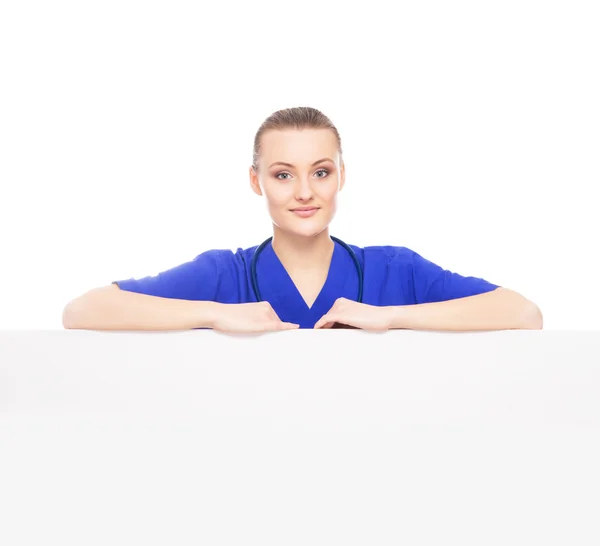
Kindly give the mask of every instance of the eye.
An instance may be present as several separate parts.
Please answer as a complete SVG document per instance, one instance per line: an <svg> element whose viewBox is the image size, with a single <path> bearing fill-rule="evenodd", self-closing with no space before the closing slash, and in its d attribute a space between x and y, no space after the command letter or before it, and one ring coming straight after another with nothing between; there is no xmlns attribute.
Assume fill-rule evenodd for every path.
<svg viewBox="0 0 600 546"><path fill-rule="evenodd" d="M275 178L279 180L288 180L288 178L280 178L280 176L285 175L289 175L289 173L285 172L280 172L275 175ZM319 169L319 170L315 172L320 173L322 172L326 174L323 176L319 176L316 178L325 178L329 173L330 172L326 169Z"/></svg>

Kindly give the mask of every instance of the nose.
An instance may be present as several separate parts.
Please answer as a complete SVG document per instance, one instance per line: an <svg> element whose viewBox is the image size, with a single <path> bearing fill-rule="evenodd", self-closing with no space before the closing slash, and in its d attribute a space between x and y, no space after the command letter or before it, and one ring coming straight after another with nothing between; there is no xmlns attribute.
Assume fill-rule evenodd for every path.
<svg viewBox="0 0 600 546"><path fill-rule="evenodd" d="M298 177L298 181L296 189L296 199L300 201L307 201L311 199L313 194L313 191L311 186L310 181L308 176L304 177L300 176L302 177Z"/></svg>

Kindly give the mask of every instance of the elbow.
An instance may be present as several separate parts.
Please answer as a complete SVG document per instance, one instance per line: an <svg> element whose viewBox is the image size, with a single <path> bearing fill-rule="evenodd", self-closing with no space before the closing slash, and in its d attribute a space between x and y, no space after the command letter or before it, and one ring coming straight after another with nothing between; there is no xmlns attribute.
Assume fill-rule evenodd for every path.
<svg viewBox="0 0 600 546"><path fill-rule="evenodd" d="M518 329L539 330L543 329L543 316L541 310L536 304L519 293L512 290L500 287L494 292L498 293L503 303L503 307L508 313L506 320L511 323L510 329Z"/></svg>
<svg viewBox="0 0 600 546"><path fill-rule="evenodd" d="M80 296L70 301L64 308L62 314L62 324L65 329L80 329L82 326L82 320L83 314L86 308L86 300L85 296Z"/></svg>
<svg viewBox="0 0 600 546"><path fill-rule="evenodd" d="M74 329L75 327L73 309L72 302L68 303L63 310L62 317L62 324L64 329Z"/></svg>
<svg viewBox="0 0 600 546"><path fill-rule="evenodd" d="M530 301L524 314L524 320L523 329L538 330L543 329L543 317L542 313L540 309L537 305Z"/></svg>

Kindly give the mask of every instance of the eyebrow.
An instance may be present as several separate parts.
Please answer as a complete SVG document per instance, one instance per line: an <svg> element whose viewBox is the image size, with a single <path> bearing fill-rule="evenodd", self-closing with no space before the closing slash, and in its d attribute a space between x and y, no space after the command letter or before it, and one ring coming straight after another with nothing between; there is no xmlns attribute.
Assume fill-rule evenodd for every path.
<svg viewBox="0 0 600 546"><path fill-rule="evenodd" d="M281 165L286 166L292 168L295 166L291 164L279 161L270 165L269 169L270 168L276 165ZM329 158L323 158L313 163L311 166L315 166L320 163L327 161L329 161L333 162L333 160Z"/></svg>

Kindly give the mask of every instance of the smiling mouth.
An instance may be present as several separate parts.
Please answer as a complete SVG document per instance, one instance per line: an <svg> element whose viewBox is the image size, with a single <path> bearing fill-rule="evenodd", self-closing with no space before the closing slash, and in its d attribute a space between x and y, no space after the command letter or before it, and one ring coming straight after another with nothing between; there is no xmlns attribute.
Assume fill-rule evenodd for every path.
<svg viewBox="0 0 600 546"><path fill-rule="evenodd" d="M308 208L302 208L292 209L291 212L292 212L298 216L303 217L308 217L313 215L320 209L316 207L310 207Z"/></svg>

